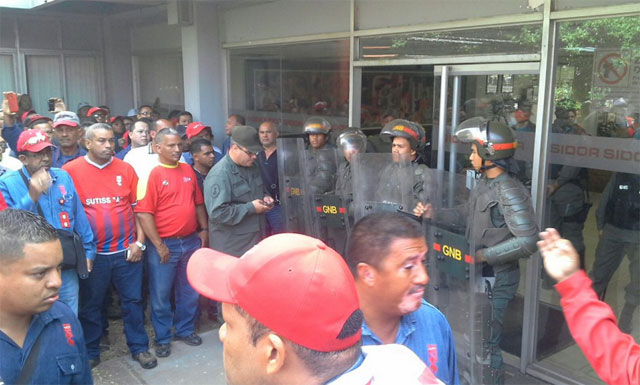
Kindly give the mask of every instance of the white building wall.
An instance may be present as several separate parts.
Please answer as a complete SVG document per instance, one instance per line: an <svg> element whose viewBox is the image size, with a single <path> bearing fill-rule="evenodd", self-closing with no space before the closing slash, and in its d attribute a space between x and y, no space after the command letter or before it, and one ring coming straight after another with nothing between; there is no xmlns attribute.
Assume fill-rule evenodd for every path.
<svg viewBox="0 0 640 385"><path fill-rule="evenodd" d="M457 20L472 19L505 15L528 13L535 12L528 6L529 0L428 0L396 0L392 1L378 0L356 0L356 30L392 27L400 27Z"/></svg>
<svg viewBox="0 0 640 385"><path fill-rule="evenodd" d="M225 43L243 42L247 41L327 33L344 32L349 32L350 0L276 0L276 1L242 7L226 9L221 15L220 21L223 32L222 36Z"/></svg>

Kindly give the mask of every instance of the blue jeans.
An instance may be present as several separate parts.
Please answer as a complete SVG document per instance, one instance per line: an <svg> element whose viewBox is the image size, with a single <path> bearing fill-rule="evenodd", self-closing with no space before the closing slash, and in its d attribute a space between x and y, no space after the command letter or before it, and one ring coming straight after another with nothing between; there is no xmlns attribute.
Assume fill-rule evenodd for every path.
<svg viewBox="0 0 640 385"><path fill-rule="evenodd" d="M61 276L62 284L59 290L59 300L69 306L77 317L78 313L79 289L79 278L76 269L72 268L73 269L66 269L61 271Z"/></svg>
<svg viewBox="0 0 640 385"><path fill-rule="evenodd" d="M265 214L269 229L268 235L272 235L284 232L285 230L284 215L282 207L280 205L276 205L272 210L266 212Z"/></svg>
<svg viewBox="0 0 640 385"><path fill-rule="evenodd" d="M134 355L148 350L149 340L144 328L143 311L141 299L142 279L142 262L131 263L126 261L126 251L113 254L97 254L94 263L94 267L88 278L80 281L81 293L81 303L79 315L86 342L89 359L95 359L99 357L100 351L99 343L105 329L104 320L102 312L105 296L112 281L120 299L125 335L130 352Z"/></svg>
<svg viewBox="0 0 640 385"><path fill-rule="evenodd" d="M200 239L195 233L183 238L166 238L162 240L170 252L170 258L168 262L163 264L160 261L160 257L154 245L150 241L147 250L147 258L149 270L149 287L152 310L151 316L156 336L155 343L166 344L171 341L171 328L173 323L175 335L182 337L188 336L195 332L194 323L198 305L199 294L192 288L187 279L186 270L187 264L193 252L202 247ZM172 288L174 290L175 304L175 316L172 312L170 300Z"/></svg>

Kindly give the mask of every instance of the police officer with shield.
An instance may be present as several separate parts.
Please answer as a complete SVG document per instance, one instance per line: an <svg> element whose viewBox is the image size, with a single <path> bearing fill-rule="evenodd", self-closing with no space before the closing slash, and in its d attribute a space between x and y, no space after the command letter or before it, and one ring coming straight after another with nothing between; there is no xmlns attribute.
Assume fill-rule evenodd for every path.
<svg viewBox="0 0 640 385"><path fill-rule="evenodd" d="M424 165L424 161L422 157L422 152L426 143L426 137L424 128L417 123L402 119L394 119L383 127L380 134L381 138L392 141L392 156L393 162L387 165L382 173L383 178L377 192L377 196L380 200L385 201L389 200L394 201L396 195L397 197L398 187L403 183L399 180L404 174L397 172L398 168L403 167L403 161L409 160L412 177L413 204L420 202L426 202L429 200L427 191L431 186L424 186L424 174L428 172L428 167Z"/></svg>
<svg viewBox="0 0 640 385"><path fill-rule="evenodd" d="M351 159L354 154L364 153L366 151L367 143L367 137L359 128L349 128L340 135L337 140L337 144L339 151L343 154L345 161L339 164L337 172L337 177L334 192L338 195L343 195L352 196L353 192L352 181L352 176Z"/></svg>
<svg viewBox="0 0 640 385"><path fill-rule="evenodd" d="M329 142L329 138L331 130L331 124L325 118L319 117L311 117L304 122L304 133L307 137L309 144L307 148L309 152L307 156L307 161L305 166L306 172L309 177L310 191L313 194L321 194L333 190L335 179L336 167L335 158L332 150L335 150L335 146Z"/></svg>
<svg viewBox="0 0 640 385"><path fill-rule="evenodd" d="M418 204L414 210L414 214L433 219L438 222L448 223L460 215L465 215L467 224L466 237L475 248L475 263L482 263L483 276L493 276L495 280L493 286L490 290L491 316L489 336L485 342L486 350L482 363L490 365L490 370L485 372L491 378L483 380L496 384L504 384L504 366L500 344L506 310L509 302L515 295L518 287L520 275L518 259L530 256L535 251L538 231L528 190L513 176L514 166L513 157L517 144L509 127L502 123L478 117L467 120L460 125L456 133L458 141L471 144L471 154L469 159L476 172L480 175L466 205L453 210L434 210L431 204Z"/></svg>

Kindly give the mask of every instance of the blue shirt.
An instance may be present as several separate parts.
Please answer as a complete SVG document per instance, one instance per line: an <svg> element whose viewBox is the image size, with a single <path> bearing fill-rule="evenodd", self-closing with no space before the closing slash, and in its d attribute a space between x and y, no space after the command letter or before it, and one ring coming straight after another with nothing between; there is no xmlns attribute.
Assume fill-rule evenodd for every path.
<svg viewBox="0 0 640 385"><path fill-rule="evenodd" d="M132 149L132 146L130 145L125 148L121 150L114 155L114 157L120 159L120 160L124 160L124 158L128 152Z"/></svg>
<svg viewBox="0 0 640 385"><path fill-rule="evenodd" d="M193 156L190 152L183 152L182 155L184 159L185 163L186 163L192 166L194 165L194 161ZM213 147L214 155L214 165L224 157L217 147Z"/></svg>
<svg viewBox="0 0 640 385"><path fill-rule="evenodd" d="M86 257L93 260L96 252L96 242L89 222L70 176L66 171L56 168L50 168L49 173L52 180L52 184L48 191L40 196L38 202L48 223L58 229L63 229L76 232L82 239ZM0 190L6 201L8 207L30 211L39 215L37 208L28 193L28 189L18 171L12 171L0 177ZM22 170L29 181L30 175L24 165Z"/></svg>
<svg viewBox="0 0 640 385"><path fill-rule="evenodd" d="M456 358L455 343L450 326L444 315L432 305L423 300L421 307L417 310L402 317L395 342L407 347L420 357L437 377L446 384L460 385ZM367 324L363 321L362 334L362 345L381 345L382 341L370 330Z"/></svg>
<svg viewBox="0 0 640 385"><path fill-rule="evenodd" d="M24 130L24 126L20 123L17 123L11 126L3 126L2 131L2 137L3 137L14 154L18 154L17 147L17 142L20 135Z"/></svg>
<svg viewBox="0 0 640 385"><path fill-rule="evenodd" d="M60 168L65 164L70 161L87 154L87 151L82 148L83 147L78 146L78 151L74 154L69 156L62 154L60 147L56 147L53 152L52 157L52 162L51 167L55 167Z"/></svg>
<svg viewBox="0 0 640 385"><path fill-rule="evenodd" d="M226 136L228 137L224 140L222 150L222 155L226 155L231 145L231 138L230 136Z"/></svg>
<svg viewBox="0 0 640 385"><path fill-rule="evenodd" d="M36 340L40 336L40 348L38 358L35 363L30 383L35 384L93 384L91 369L89 364L83 332L79 322L69 307L58 300L51 309L35 315L31 322L22 348L0 330L0 383L11 384L15 383Z"/></svg>
<svg viewBox="0 0 640 385"><path fill-rule="evenodd" d="M258 163L262 178L263 184L271 196L271 197L275 199L277 204L279 204L279 188L278 169L277 150L271 154L269 158L266 157L266 151L261 151L258 155Z"/></svg>

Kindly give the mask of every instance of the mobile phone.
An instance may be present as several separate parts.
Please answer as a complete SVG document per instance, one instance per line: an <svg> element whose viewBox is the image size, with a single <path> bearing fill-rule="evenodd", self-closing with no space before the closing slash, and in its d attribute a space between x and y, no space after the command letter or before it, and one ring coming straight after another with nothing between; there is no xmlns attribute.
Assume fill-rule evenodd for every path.
<svg viewBox="0 0 640 385"><path fill-rule="evenodd" d="M48 111L50 112L54 112L55 110L56 99L54 98L49 98L48 101Z"/></svg>
<svg viewBox="0 0 640 385"><path fill-rule="evenodd" d="M129 261L131 257L131 250L129 249L127 249L126 254L126 260Z"/></svg>
<svg viewBox="0 0 640 385"><path fill-rule="evenodd" d="M11 113L17 113L19 110L17 95L15 92L10 92L5 95L5 97L9 105L9 109Z"/></svg>

